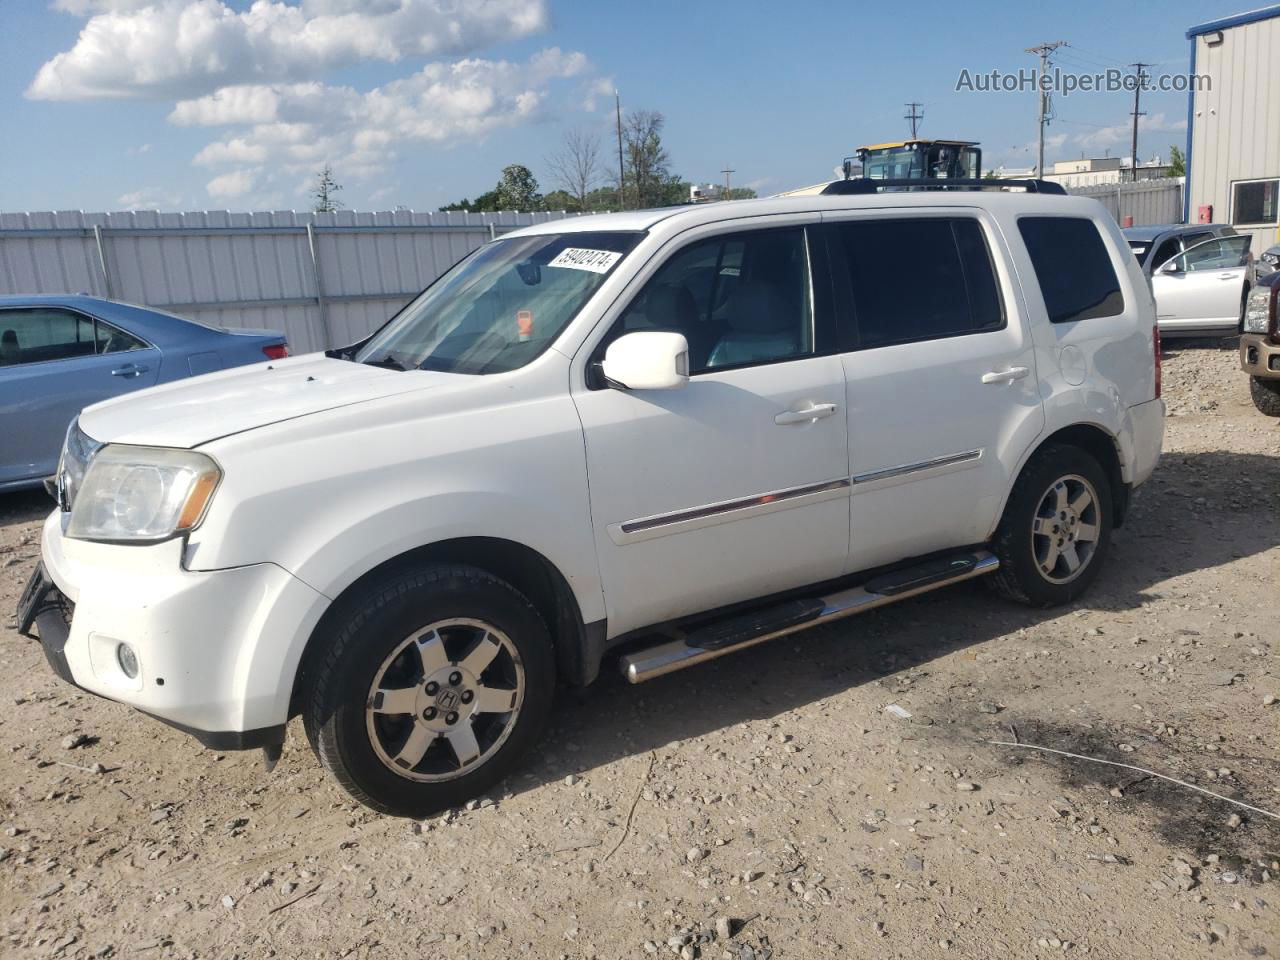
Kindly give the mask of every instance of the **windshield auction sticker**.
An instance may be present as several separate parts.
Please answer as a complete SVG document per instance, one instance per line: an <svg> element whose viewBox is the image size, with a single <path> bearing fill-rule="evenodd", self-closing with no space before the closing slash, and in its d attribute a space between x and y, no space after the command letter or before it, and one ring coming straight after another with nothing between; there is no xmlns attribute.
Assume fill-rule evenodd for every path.
<svg viewBox="0 0 1280 960"><path fill-rule="evenodd" d="M607 272L623 255L619 252L578 248L566 248L547 264L552 267L560 267L583 270L602 274Z"/></svg>

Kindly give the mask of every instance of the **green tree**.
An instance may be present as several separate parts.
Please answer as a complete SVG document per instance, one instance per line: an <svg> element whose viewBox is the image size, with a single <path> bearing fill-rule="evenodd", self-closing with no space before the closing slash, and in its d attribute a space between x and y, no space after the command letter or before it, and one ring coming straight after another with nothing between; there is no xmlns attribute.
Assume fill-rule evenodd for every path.
<svg viewBox="0 0 1280 960"><path fill-rule="evenodd" d="M1175 177L1182 177L1186 176L1185 156L1182 150L1176 145L1171 145L1169 158L1170 176Z"/></svg>
<svg viewBox="0 0 1280 960"><path fill-rule="evenodd" d="M330 165L326 163L323 169L317 173L317 182L312 194L314 200L313 211L319 213L334 212L345 205L335 195L344 188L334 179Z"/></svg>
<svg viewBox="0 0 1280 960"><path fill-rule="evenodd" d="M529 168L521 164L512 164L505 167L495 191L498 197L498 209L520 211L532 211L540 209L542 200L538 183Z"/></svg>

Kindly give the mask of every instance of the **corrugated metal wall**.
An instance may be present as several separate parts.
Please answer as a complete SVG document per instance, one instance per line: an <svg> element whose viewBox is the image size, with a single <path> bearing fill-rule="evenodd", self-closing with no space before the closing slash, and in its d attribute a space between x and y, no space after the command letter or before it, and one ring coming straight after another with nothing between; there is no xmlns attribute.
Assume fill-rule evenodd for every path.
<svg viewBox="0 0 1280 960"><path fill-rule="evenodd" d="M1178 223L1182 222L1184 178L1166 178L1068 188L1070 194L1091 197L1098 200L1108 209L1119 224L1124 225L1126 216L1133 216L1132 226Z"/></svg>
<svg viewBox="0 0 1280 960"><path fill-rule="evenodd" d="M563 217L565 213L417 213L409 211L317 214L292 212L88 213L68 212L0 214L0 294L87 293L163 309L205 322L232 327L265 327L284 331L296 353L350 343L363 337L464 255L491 238L518 227Z"/></svg>
<svg viewBox="0 0 1280 960"><path fill-rule="evenodd" d="M1233 224L1232 183L1241 180L1280 179L1280 15L1267 19L1221 30L1222 42L1209 43L1210 37L1202 34L1194 39L1195 73L1208 75L1211 89L1196 91L1192 105L1190 152L1190 219L1195 220L1199 206L1212 205L1214 221ZM1248 227L1236 224L1237 232L1253 234L1255 254L1280 240L1280 229L1277 225Z"/></svg>

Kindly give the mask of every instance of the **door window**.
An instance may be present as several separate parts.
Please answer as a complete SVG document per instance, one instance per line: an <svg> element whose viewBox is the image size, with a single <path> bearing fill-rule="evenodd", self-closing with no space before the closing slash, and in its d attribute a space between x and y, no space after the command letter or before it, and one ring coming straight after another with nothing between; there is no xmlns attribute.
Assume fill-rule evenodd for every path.
<svg viewBox="0 0 1280 960"><path fill-rule="evenodd" d="M1039 283L1050 320L1056 324L1120 315L1125 310L1124 299L1117 276L1101 234L1092 220L1085 217L1019 217L1018 224Z"/></svg>
<svg viewBox="0 0 1280 960"><path fill-rule="evenodd" d="M0 311L0 366L22 365L143 349L147 347L146 343L126 332L103 321L66 310L33 308Z"/></svg>
<svg viewBox="0 0 1280 960"><path fill-rule="evenodd" d="M842 349L863 349L998 330L1005 326L1005 316L988 245L980 224L974 218L897 218L881 220L860 220L836 224L832 229L834 269L848 276L856 331L847 328L842 334Z"/></svg>
<svg viewBox="0 0 1280 960"><path fill-rule="evenodd" d="M1174 272L1191 272L1237 268L1245 265L1251 237L1234 236L1208 240L1192 247L1178 257L1174 264Z"/></svg>
<svg viewBox="0 0 1280 960"><path fill-rule="evenodd" d="M97 352L93 320L81 315L61 310L27 309L0 311L0 365L21 365L93 355Z"/></svg>
<svg viewBox="0 0 1280 960"><path fill-rule="evenodd" d="M668 331L682 333L689 343L690 375L728 368L764 364L811 355L814 351L814 320L806 230L802 226L728 234L697 241L677 251L661 266L619 318L596 354L601 358L608 343L626 333L641 331Z"/></svg>

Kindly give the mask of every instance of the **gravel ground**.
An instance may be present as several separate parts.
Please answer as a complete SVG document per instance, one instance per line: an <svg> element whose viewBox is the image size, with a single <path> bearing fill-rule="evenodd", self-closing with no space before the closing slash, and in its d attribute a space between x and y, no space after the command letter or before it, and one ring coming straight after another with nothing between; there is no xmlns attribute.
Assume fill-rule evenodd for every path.
<svg viewBox="0 0 1280 960"><path fill-rule="evenodd" d="M511 957L902 958L1091 955L1144 958L1280 955L1280 822L1143 773L995 743L1018 741L1148 768L1267 810L1280 811L1279 697L1280 424L1254 412L1232 348L1203 343L1171 347L1166 359L1167 453L1154 479L1138 494L1101 579L1081 604L1045 613L1003 604L977 584L963 585L631 688L609 673L593 688L562 697L547 744L505 788L466 809L421 823L380 817L352 803L323 775L296 725L278 769L264 774L259 754L218 754L129 709L81 694L53 678L36 646L15 634L11 610L36 558L42 494L0 497L0 956L19 957Z"/></svg>

